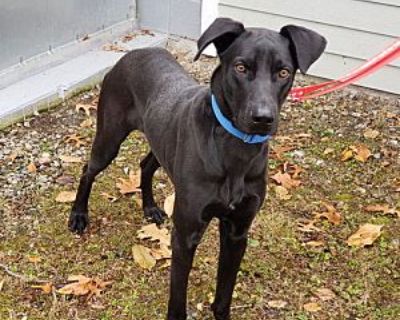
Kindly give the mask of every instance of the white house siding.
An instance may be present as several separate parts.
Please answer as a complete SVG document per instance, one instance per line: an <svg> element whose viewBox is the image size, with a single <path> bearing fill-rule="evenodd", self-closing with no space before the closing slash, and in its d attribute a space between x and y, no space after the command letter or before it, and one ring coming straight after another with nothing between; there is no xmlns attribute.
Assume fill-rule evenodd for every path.
<svg viewBox="0 0 400 320"><path fill-rule="evenodd" d="M254 26L270 28L278 31L283 26L287 24L296 24L310 28L323 34L328 40L327 50L323 57L311 68L309 73L316 76L333 79L340 77L360 65L367 59L373 56L388 46L400 36L400 0L339 0L333 1L319 0L219 0L219 16L227 16L241 21L247 26ZM360 85L389 92L400 94L400 58L374 74L358 82Z"/></svg>

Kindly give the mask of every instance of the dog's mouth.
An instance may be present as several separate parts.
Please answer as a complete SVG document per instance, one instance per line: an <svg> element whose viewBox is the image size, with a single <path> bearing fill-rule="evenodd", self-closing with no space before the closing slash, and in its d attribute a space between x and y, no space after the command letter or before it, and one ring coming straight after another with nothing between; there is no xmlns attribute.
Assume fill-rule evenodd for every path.
<svg viewBox="0 0 400 320"><path fill-rule="evenodd" d="M238 118L238 121L235 121L235 125L236 125L238 129L248 134L250 134L255 135L253 134L262 135L273 135L275 134L277 130L277 126L276 122L270 123L272 124L254 123L245 120L241 122Z"/></svg>

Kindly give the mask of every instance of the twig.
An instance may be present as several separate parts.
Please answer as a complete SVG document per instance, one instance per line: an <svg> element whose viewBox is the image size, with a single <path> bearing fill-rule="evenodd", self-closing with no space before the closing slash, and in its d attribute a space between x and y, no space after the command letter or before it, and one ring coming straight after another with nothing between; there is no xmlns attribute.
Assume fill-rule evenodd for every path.
<svg viewBox="0 0 400 320"><path fill-rule="evenodd" d="M34 283L46 283L50 282L49 280L45 280L33 278L29 278L25 276L14 272L9 269L9 267L1 263L0 264L0 269L1 267L4 271L6 273L11 276L19 279L23 281L23 282Z"/></svg>
<svg viewBox="0 0 400 320"><path fill-rule="evenodd" d="M251 308L255 305L253 304L246 304L248 305L244 305L232 306L231 309L240 309Z"/></svg>

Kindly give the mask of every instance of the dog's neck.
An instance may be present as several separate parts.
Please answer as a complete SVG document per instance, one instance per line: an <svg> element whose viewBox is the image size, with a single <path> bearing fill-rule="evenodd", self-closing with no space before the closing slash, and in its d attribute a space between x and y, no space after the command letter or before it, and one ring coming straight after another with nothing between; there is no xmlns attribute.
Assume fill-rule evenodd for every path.
<svg viewBox="0 0 400 320"><path fill-rule="evenodd" d="M232 121L232 117L233 115L231 109L226 100L225 97L223 86L222 84L224 80L223 79L221 65L219 65L214 71L212 76L211 79L211 90L217 99L220 108L223 115Z"/></svg>

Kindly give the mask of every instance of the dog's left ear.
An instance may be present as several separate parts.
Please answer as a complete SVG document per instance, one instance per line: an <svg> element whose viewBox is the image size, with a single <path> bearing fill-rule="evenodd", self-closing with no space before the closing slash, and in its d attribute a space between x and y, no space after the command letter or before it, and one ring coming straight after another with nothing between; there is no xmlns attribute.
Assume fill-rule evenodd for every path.
<svg viewBox="0 0 400 320"><path fill-rule="evenodd" d="M290 46L291 48L292 54L295 59L297 63L297 67L300 69L301 73L305 74L309 68L321 55L325 49L327 42L325 38L316 32L306 28L298 26L292 25L287 25L280 30L280 34L289 39L291 44Z"/></svg>
<svg viewBox="0 0 400 320"><path fill-rule="evenodd" d="M199 39L197 43L198 47L198 51L194 59L195 62L200 56L203 51L210 43L214 43L217 50L218 56L222 53L233 43L235 39L245 31L243 24L229 18L217 18L204 32Z"/></svg>

